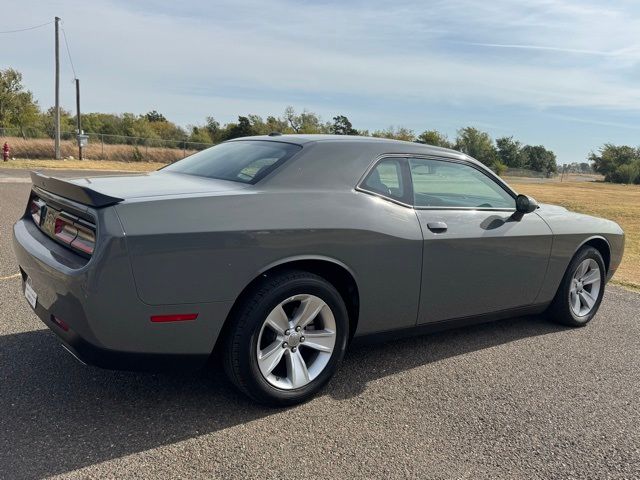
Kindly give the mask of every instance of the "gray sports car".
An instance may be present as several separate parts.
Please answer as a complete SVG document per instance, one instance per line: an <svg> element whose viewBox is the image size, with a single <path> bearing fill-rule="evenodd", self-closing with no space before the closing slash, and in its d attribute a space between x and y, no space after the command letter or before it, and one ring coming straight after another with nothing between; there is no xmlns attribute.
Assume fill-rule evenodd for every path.
<svg viewBox="0 0 640 480"><path fill-rule="evenodd" d="M584 326L598 311L605 285L621 262L625 234L615 222L569 212L561 207L537 204L532 198L518 194L484 165L459 152L413 143L361 137L273 134L227 141L152 173L61 180L32 173L33 187L24 216L14 226L14 246L23 280L25 296L37 314L59 337L66 348L84 362L108 368L131 369L203 365L214 351L222 356L229 378L245 393L264 404L287 405L306 400L328 382L336 370L350 341L413 334L457 324L545 312L554 320L570 326Z"/></svg>

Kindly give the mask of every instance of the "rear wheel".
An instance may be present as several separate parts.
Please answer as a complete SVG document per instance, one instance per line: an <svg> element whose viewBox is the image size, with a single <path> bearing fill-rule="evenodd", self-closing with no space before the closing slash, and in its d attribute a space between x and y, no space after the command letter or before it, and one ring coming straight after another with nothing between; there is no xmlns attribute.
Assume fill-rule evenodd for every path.
<svg viewBox="0 0 640 480"><path fill-rule="evenodd" d="M291 405L308 399L323 387L333 375L344 354L348 333L348 318L344 303L340 295L332 285L319 276L306 272L291 271L267 277L248 294L234 316L226 343L225 368L231 381L254 400L270 405L279 406Z"/></svg>
<svg viewBox="0 0 640 480"><path fill-rule="evenodd" d="M598 310L604 293L605 279L605 267L603 259L599 251L592 247L583 247L573 258L564 276L561 284L549 310L552 319L559 323L574 327L584 326L594 317Z"/></svg>

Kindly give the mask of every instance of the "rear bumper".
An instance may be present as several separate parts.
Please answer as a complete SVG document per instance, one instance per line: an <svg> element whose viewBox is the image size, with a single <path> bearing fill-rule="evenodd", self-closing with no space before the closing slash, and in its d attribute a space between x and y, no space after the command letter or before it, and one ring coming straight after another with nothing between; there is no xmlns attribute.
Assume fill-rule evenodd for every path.
<svg viewBox="0 0 640 480"><path fill-rule="evenodd" d="M103 227L102 245L89 262L79 262L73 253L44 235L29 219L21 219L14 225L13 236L14 249L22 275L23 285L28 276L37 295L36 314L60 339L65 347L85 363L101 367L125 370L162 370L178 368L196 368L203 365L212 352L221 329L231 307L231 302L216 302L196 304L147 305L138 298L132 275L124 237L108 234L107 228ZM150 316L179 314L198 313L197 320L168 323L153 323ZM54 317L63 321L66 328L53 321Z"/></svg>
<svg viewBox="0 0 640 480"><path fill-rule="evenodd" d="M63 346L67 350L82 363L106 369L136 371L155 371L190 370L196 370L203 367L209 358L209 354L176 354L144 353L113 350L92 344L76 332L70 327L66 330L53 321L53 315L40 304L37 304L35 310L36 314L44 324L52 330L59 338Z"/></svg>

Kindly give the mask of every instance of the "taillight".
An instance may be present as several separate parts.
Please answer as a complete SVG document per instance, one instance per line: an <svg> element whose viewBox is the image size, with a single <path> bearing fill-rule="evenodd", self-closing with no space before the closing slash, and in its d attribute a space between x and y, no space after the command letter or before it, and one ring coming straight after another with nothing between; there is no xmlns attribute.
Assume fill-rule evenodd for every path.
<svg viewBox="0 0 640 480"><path fill-rule="evenodd" d="M65 243L70 244L74 241L77 235L77 229L74 225L72 220L69 220L59 215L55 220L54 234L57 239Z"/></svg>
<svg viewBox="0 0 640 480"><path fill-rule="evenodd" d="M68 246L79 253L87 255L92 255L95 249L96 237L96 227L94 223L85 219L80 218L65 211L60 210L51 205L47 204L44 200L34 195L29 203L28 212L31 216L33 220L43 233Z"/></svg>
<svg viewBox="0 0 640 480"><path fill-rule="evenodd" d="M65 243L78 250L89 255L93 253L95 245L95 231L83 224L85 222L78 221L68 218L62 214L56 217L54 231L55 238L64 243Z"/></svg>
<svg viewBox="0 0 640 480"><path fill-rule="evenodd" d="M30 213L33 220L37 225L40 225L41 219L41 207L43 206L43 202L36 198L33 198L31 201L29 209L30 209Z"/></svg>
<svg viewBox="0 0 640 480"><path fill-rule="evenodd" d="M77 235L75 239L71 242L71 246L72 246L81 251L88 254L92 254L94 250L95 244L95 232L87 228L82 227L77 224L75 224L77 231Z"/></svg>

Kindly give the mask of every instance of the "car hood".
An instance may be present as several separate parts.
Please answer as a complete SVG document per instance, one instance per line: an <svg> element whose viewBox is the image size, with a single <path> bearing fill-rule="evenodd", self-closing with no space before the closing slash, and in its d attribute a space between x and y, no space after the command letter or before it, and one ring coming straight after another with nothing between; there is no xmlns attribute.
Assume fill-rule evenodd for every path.
<svg viewBox="0 0 640 480"><path fill-rule="evenodd" d="M585 214L574 212L569 210L564 207L550 204L539 204L540 208L535 211L540 216L547 222L554 233L581 233L604 234L611 234L620 235L624 233L621 227L616 223L610 220Z"/></svg>
<svg viewBox="0 0 640 480"><path fill-rule="evenodd" d="M540 203L539 206L540 207L537 211L542 214L560 214L568 212L568 210L564 207L556 205L550 204Z"/></svg>
<svg viewBox="0 0 640 480"><path fill-rule="evenodd" d="M148 173L113 175L90 177L81 177L65 179L66 182L98 192L102 194L126 200L145 197L206 193L222 193L235 191L246 188L248 185L242 183L170 172L157 171Z"/></svg>

